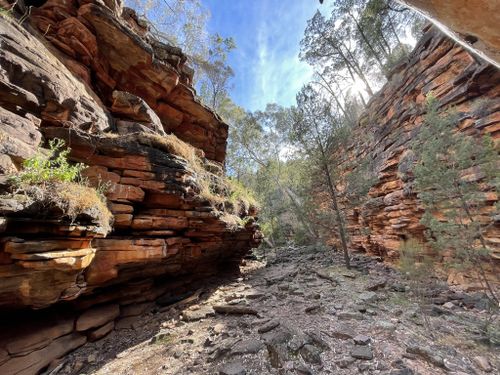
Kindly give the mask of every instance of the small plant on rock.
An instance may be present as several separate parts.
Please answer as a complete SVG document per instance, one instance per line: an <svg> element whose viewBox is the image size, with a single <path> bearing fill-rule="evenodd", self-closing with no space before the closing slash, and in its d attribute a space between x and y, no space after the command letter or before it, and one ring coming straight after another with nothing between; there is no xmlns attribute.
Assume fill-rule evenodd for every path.
<svg viewBox="0 0 500 375"><path fill-rule="evenodd" d="M79 163L73 164L68 161L69 149L65 149L64 140L54 139L49 142L49 150L39 149L35 155L24 162L24 169L18 173L12 176L10 180L15 189L14 197L23 197L25 207L39 207L39 213L49 215L54 214L69 218L72 222L78 219L95 223L103 233L109 232L111 228L112 215L107 207L103 189L105 185L95 188L88 185L86 180L82 179L81 174L86 165Z"/></svg>
<svg viewBox="0 0 500 375"><path fill-rule="evenodd" d="M73 182L80 178L81 171L86 167L83 163L70 164L67 158L71 149L64 149L65 142L60 139L54 139L49 141L49 150L38 150L34 156L25 160L23 164L24 168L20 173L11 178L18 186L49 183L54 182Z"/></svg>

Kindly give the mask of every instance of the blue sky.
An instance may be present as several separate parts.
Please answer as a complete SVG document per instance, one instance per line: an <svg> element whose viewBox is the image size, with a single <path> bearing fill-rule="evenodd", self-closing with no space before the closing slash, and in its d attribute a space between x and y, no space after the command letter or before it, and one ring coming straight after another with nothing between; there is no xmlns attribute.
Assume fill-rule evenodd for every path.
<svg viewBox="0 0 500 375"><path fill-rule="evenodd" d="M209 32L217 32L225 37L231 36L236 40L237 48L229 58L229 63L235 71L231 96L237 104L249 110L263 109L267 103L272 102L284 105L294 104L296 93L303 83L307 82L312 73L308 65L299 61L298 57L299 49L299 44L308 20L320 5L318 0L203 0L204 4L210 9L211 18L209 22Z"/></svg>

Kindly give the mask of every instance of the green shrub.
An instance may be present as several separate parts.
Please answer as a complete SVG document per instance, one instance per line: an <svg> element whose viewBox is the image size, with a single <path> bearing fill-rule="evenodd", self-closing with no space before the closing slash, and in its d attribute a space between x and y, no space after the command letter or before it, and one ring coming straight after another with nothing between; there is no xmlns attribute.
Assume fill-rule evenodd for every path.
<svg viewBox="0 0 500 375"><path fill-rule="evenodd" d="M500 186L500 173L498 169L498 154L495 149L493 140L489 136L475 137L466 135L458 129L459 121L457 114L453 111L439 111L440 103L431 93L427 99L426 114L423 125L413 144L416 162L413 172L415 177L415 189L425 209L421 222L426 228L427 242L437 254L444 256L448 254L447 266L457 269L468 269L477 272L478 280L489 292L491 298L498 303L497 292L489 282L484 266L489 259L492 250L485 238L485 226L481 217L484 211L489 212L492 223L498 212L498 207L490 205L485 198L488 192L497 193ZM473 171L472 177L467 176Z"/></svg>
<svg viewBox="0 0 500 375"><path fill-rule="evenodd" d="M40 212L50 211L55 208L65 217L73 222L77 220L89 221L98 226L102 232L107 233L111 230L111 224L113 217L106 204L104 193L107 185L102 183L96 188L87 185L87 180L81 178L81 172L86 166L81 163L71 164L68 160L69 149L64 149L65 143L62 139L54 139L49 142L49 150L39 149L35 155L23 163L24 169L11 177L10 181L14 186L17 193L23 193L28 204L43 208ZM20 194L14 194L15 198Z"/></svg>
<svg viewBox="0 0 500 375"><path fill-rule="evenodd" d="M247 188L239 181L235 179L229 177L225 179L225 184L227 185L228 197L228 201L233 207L233 213L237 215L242 213L246 213L252 208L257 208L258 206L257 200L256 200L252 191Z"/></svg>
<svg viewBox="0 0 500 375"><path fill-rule="evenodd" d="M65 143L62 139L54 139L49 141L49 149L45 152L39 149L33 157L25 160L23 164L24 168L21 172L15 175L12 179L17 186L25 185L40 184L50 182L73 182L81 178L81 172L85 167L83 163L70 164L67 159L70 149L64 149Z"/></svg>

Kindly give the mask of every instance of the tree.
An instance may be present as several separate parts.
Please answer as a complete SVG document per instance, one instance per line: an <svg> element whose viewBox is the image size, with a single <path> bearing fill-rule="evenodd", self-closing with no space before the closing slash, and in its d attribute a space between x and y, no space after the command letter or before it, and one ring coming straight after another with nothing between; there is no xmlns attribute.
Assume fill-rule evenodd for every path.
<svg viewBox="0 0 500 375"><path fill-rule="evenodd" d="M194 84L200 92L202 100L213 109L217 110L228 93L230 81L234 74L233 70L227 63L228 54L237 47L233 38L209 33L207 25L210 15L209 11L200 0L149 0L145 2L137 0L133 0L132 4L138 13L150 20L151 34L156 38L167 43L181 47L188 58L195 71Z"/></svg>
<svg viewBox="0 0 500 375"><path fill-rule="evenodd" d="M400 35L406 34L409 29L417 28L422 25L422 17L415 13L389 0L337 0L333 3L331 15L328 19L318 11L309 21L302 40L300 57L316 68L319 73L326 67L337 74L347 75L351 85L356 84L358 80L363 82L367 96L372 96L375 88L384 82L393 66L410 52L409 46L402 42Z"/></svg>
<svg viewBox="0 0 500 375"><path fill-rule="evenodd" d="M230 130L226 165L229 173L254 190L263 206L261 216L264 222L263 226L269 225L277 243L283 241L288 236L298 236L303 238L299 241L311 241L319 237L317 231L312 224L305 204L303 184L305 180L303 175L307 168L304 161L294 159L288 135L290 124L290 109L284 108L275 104L269 104L264 111L248 112L233 110L233 114L240 113L230 121ZM232 107L224 105L223 109ZM229 118L223 115L225 119Z"/></svg>
<svg viewBox="0 0 500 375"><path fill-rule="evenodd" d="M318 11L308 22L305 32L304 37L301 42L301 47L300 58L312 65L328 66L334 71L347 71L353 83L358 78L364 83L366 90L370 96L374 94L364 70L361 65L362 60L359 55L356 48L353 47L350 36L350 29L348 25L340 20L340 24L337 23L337 19L333 17L328 20Z"/></svg>
<svg viewBox="0 0 500 375"><path fill-rule="evenodd" d="M452 255L449 266L455 268L474 268L478 273L478 278L488 290L491 298L498 304L498 295L488 280L483 264L490 257L491 249L485 238L485 233L489 228L485 223L494 222L493 217L499 213L499 207L488 203L487 197L490 192L498 192L500 185L500 174L498 168L498 155L489 136L475 137L465 135L457 129L458 117L452 112L439 113L440 104L437 99L430 95L427 102L427 112L421 129L413 145L417 162L414 169L416 191L425 208L425 212L421 221L427 228L426 237L435 253L441 255L451 251Z"/></svg>
<svg viewBox="0 0 500 375"><path fill-rule="evenodd" d="M292 125L291 138L303 151L307 157L314 161L326 183L328 193L336 218L336 222L344 256L345 263L348 268L350 267L350 260L347 245L347 235L345 229L344 221L338 203L338 194L336 186L336 181L334 173L331 169L332 165L331 160L331 152L333 148L343 143L346 139L347 129L342 122L331 113L329 103L322 98L318 98L318 93L313 89L311 84L303 87L297 95L297 107L294 112L294 120Z"/></svg>
<svg viewBox="0 0 500 375"><path fill-rule="evenodd" d="M225 99L228 98L229 81L234 75L233 69L227 64L227 58L230 52L236 48L233 38L224 38L218 34L211 36L211 46L209 50L207 58L195 62L205 73L198 82L200 89L200 95L203 101L217 112Z"/></svg>
<svg viewBox="0 0 500 375"><path fill-rule="evenodd" d="M297 96L297 107L293 109L293 120L291 124L290 139L294 146L308 163L309 173L308 172L309 188L318 194L322 194L330 208L326 210L315 202L315 218L313 222L331 232L332 222L337 226L337 236L340 240L346 266L350 268L350 260L348 248L348 236L345 224L345 210L350 207L349 202L354 204L365 197L374 180L372 170L372 166L368 157L361 158L356 166L349 166L350 172L346 173L344 169L348 163L345 152L353 134L353 128L356 124L349 115L345 116L336 111L337 106L334 99L328 92L323 92L314 88L311 84L303 87ZM330 212L334 215L323 215ZM346 106L352 105L347 101ZM356 114L356 109L351 111Z"/></svg>
<svg viewBox="0 0 500 375"><path fill-rule="evenodd" d="M208 55L209 43L209 34L207 31L207 23L210 16L208 9L204 6L200 0L149 0L145 1L137 0L132 0L131 3L134 9L142 16L149 20L152 28L152 34L170 44L181 47L187 55L197 58L203 58Z"/></svg>

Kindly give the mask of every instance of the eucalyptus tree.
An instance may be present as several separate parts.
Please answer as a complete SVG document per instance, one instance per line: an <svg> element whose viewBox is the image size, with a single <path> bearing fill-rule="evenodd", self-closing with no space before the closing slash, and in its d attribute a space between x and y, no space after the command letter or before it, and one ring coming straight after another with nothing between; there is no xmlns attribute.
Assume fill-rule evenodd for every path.
<svg viewBox="0 0 500 375"><path fill-rule="evenodd" d="M326 67L336 72L346 72L352 84L360 80L363 84L368 95L373 95L374 88L386 79L392 66L400 59L409 53L410 47L404 43L403 37L413 28L422 27L422 18L416 13L389 0L337 0L332 3L331 12L328 18L318 11L308 22L301 44L301 50L300 57L320 71Z"/></svg>
<svg viewBox="0 0 500 375"><path fill-rule="evenodd" d="M251 171L242 182L254 190L263 202L262 215L269 222L287 210L291 213L302 228L308 238L312 240L318 237L317 229L310 223L308 214L304 209L303 199L297 188L302 180L297 177L299 164L289 158L290 145L289 140L290 110L275 104L268 104L263 111L248 112L237 121L231 124L230 143L236 152L228 155L229 160L235 153L244 164L243 168ZM234 158L229 164L234 164Z"/></svg>
<svg viewBox="0 0 500 375"><path fill-rule="evenodd" d="M346 210L366 199L368 191L375 180L371 160L369 155L357 157L354 161L347 152L354 137L364 140L370 135L364 128L359 133L355 114L360 112L359 105L349 100L345 102L345 114L336 110L338 108L328 90L318 90L316 86L309 84L303 87L297 95L297 107L292 109L292 118L290 134L290 140L308 162L310 187L315 192L316 224L330 231L333 223L336 225L337 233L342 249L346 266L350 268L350 260L348 248L349 241L345 221L345 214ZM354 113L354 118L349 114Z"/></svg>
<svg viewBox="0 0 500 375"><path fill-rule="evenodd" d="M313 66L329 66L331 70L338 71L346 71L353 83L359 79L362 81L368 94L373 96L373 91L366 72L362 65L363 61L358 50L350 37L351 32L351 28L344 20L340 20L333 18L327 19L318 11L308 22L303 38L300 43L301 47L300 58L306 61Z"/></svg>
<svg viewBox="0 0 500 375"><path fill-rule="evenodd" d="M193 80L204 103L216 110L228 94L231 79L235 74L227 62L228 54L236 48L233 38L210 33L208 29L208 22L210 18L210 12L201 0L129 0L131 5L140 16L148 20L151 36L172 45L180 47L187 56L190 64L194 67L195 74Z"/></svg>
<svg viewBox="0 0 500 375"><path fill-rule="evenodd" d="M347 244L347 235L343 215L339 206L337 184L339 175L338 166L338 160L332 159L334 150L344 147L348 139L349 129L339 116L332 112L330 103L323 97L310 85L305 85L297 95L297 106L293 112L293 120L291 132L291 137L318 169L320 175L326 185L328 197L335 215L337 228L344 256L346 267L350 268L350 259Z"/></svg>
<svg viewBox="0 0 500 375"><path fill-rule="evenodd" d="M210 16L210 12L203 4L201 0L129 0L130 4L137 12L141 17L145 17L150 22L151 33L155 36L166 41L170 44L181 47L186 54L200 58L208 56L208 48L209 34L207 30L207 24Z"/></svg>
<svg viewBox="0 0 500 375"><path fill-rule="evenodd" d="M227 63L227 59L230 52L237 47L232 37L225 38L217 34L210 37L210 46L207 57L201 59L195 62L203 71L204 75L200 77L198 84L200 88L200 95L206 104L216 111L219 110L225 98L229 95L228 91L230 87L230 81L234 76L234 71Z"/></svg>

